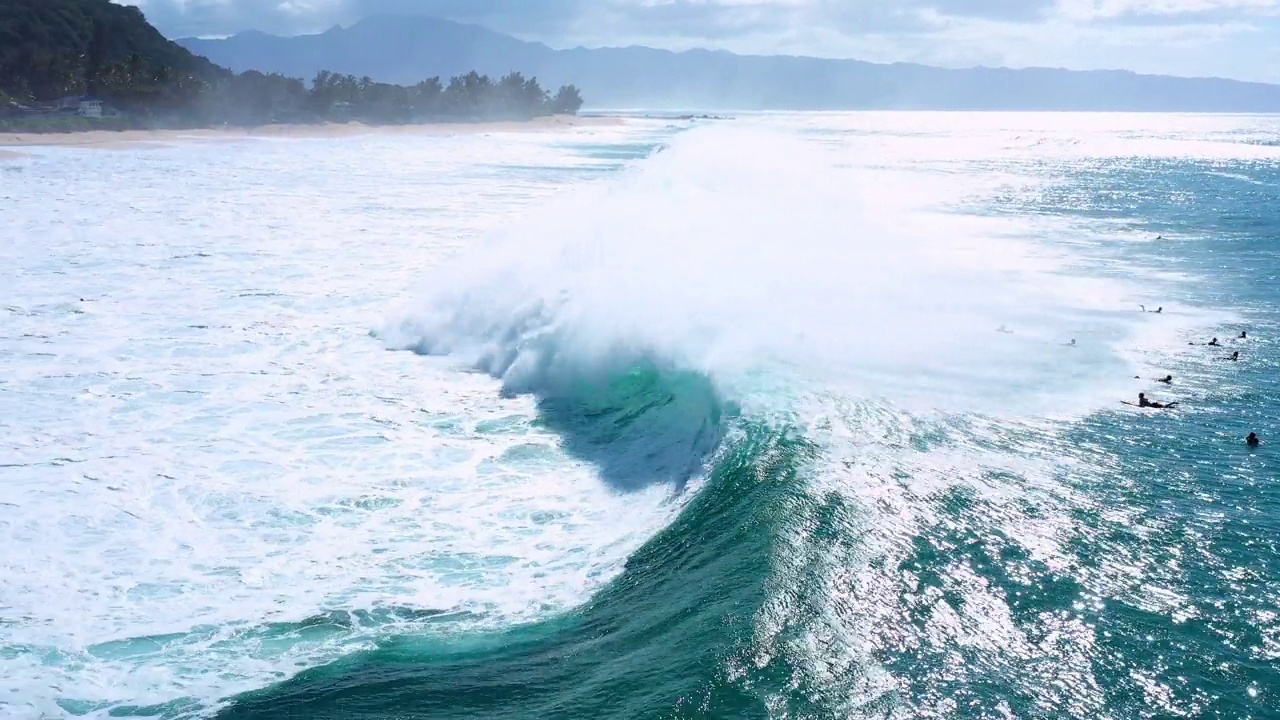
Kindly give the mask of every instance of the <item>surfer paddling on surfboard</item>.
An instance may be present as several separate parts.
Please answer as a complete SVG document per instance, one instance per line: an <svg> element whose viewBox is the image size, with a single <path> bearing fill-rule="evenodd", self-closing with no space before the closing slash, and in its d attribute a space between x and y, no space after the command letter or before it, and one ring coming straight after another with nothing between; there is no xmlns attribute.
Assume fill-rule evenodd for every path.
<svg viewBox="0 0 1280 720"><path fill-rule="evenodd" d="M1166 403L1155 402L1148 399L1145 394L1140 392L1138 395L1138 402L1136 405L1143 408L1164 409L1172 408L1178 403L1174 402ZM1133 403L1129 403L1126 401L1121 401L1127 404L1133 405Z"/></svg>

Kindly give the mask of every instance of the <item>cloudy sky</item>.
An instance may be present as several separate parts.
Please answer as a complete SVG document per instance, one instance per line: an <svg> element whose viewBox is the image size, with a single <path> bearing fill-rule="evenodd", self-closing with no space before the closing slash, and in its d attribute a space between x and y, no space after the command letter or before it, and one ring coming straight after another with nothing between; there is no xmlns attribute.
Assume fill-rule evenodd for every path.
<svg viewBox="0 0 1280 720"><path fill-rule="evenodd" d="M117 0L141 6L153 23L171 37L224 35L251 28L284 35L315 32L371 14L392 13L430 14L482 25L556 47L639 44L675 49L709 47L760 54L800 54L884 61L912 61L951 66L984 65L1068 67L1073 69L1118 68L1179 75L1207 75L1280 82L1280 0Z"/></svg>

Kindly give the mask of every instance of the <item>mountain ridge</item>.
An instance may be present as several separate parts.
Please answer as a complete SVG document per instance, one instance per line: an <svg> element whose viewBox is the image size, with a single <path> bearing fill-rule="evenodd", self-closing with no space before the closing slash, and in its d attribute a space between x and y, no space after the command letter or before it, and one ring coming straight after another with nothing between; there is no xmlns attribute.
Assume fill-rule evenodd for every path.
<svg viewBox="0 0 1280 720"><path fill-rule="evenodd" d="M387 82L406 82L426 76L449 77L467 68L498 75L517 67L548 84L574 84L598 107L644 107L652 109L765 110L1038 110L1280 112L1280 85L1216 78L1190 78L1143 74L1128 70L1085 70L989 67L945 68L905 62L885 63L791 55L744 55L704 48L675 51L643 46L556 49L539 42L522 40L478 25L416 15L380 15L311 35L285 36L240 33L223 39L180 38L175 42L236 71L252 69L309 78L323 68Z"/></svg>

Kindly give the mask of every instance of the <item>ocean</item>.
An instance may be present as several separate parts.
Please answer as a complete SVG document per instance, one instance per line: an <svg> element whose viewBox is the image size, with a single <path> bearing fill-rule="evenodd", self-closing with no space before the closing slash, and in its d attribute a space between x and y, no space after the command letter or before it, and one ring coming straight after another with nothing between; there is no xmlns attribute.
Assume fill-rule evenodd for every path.
<svg viewBox="0 0 1280 720"><path fill-rule="evenodd" d="M731 120L645 119L544 131L173 142L97 149L42 147L0 160L0 716L19 718L895 718L1280 718L1280 118L1218 115L865 113L740 115ZM1136 408L1139 391L1174 409Z"/></svg>

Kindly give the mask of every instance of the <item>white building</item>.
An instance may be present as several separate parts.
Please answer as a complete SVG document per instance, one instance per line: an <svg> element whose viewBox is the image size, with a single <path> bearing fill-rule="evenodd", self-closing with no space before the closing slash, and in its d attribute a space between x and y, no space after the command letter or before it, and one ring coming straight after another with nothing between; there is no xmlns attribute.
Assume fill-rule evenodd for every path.
<svg viewBox="0 0 1280 720"><path fill-rule="evenodd" d="M100 100L86 99L81 99L78 105L78 113L84 117L97 118L101 117L103 113L103 102Z"/></svg>

